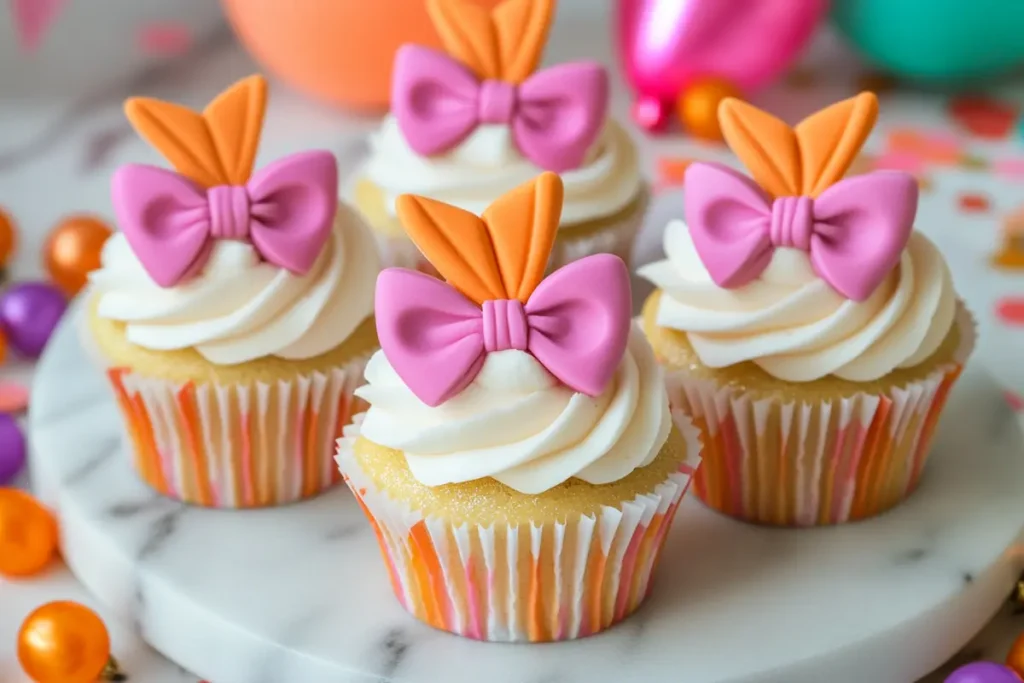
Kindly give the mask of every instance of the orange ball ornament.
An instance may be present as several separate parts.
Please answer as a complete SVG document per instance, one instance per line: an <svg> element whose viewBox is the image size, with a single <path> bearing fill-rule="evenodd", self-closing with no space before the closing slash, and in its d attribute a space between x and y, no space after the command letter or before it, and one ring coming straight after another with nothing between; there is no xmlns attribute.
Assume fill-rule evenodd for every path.
<svg viewBox="0 0 1024 683"><path fill-rule="evenodd" d="M0 488L0 576L13 577L26 577L40 572L49 564L56 552L58 535L56 522L50 512L30 495L14 488Z"/></svg>
<svg viewBox="0 0 1024 683"><path fill-rule="evenodd" d="M61 221L49 236L44 248L44 265L52 281L70 297L76 294L86 285L88 273L100 267L100 255L103 246L112 233L107 224L96 217L85 215L73 215Z"/></svg>
<svg viewBox="0 0 1024 683"><path fill-rule="evenodd" d="M17 241L17 230L13 218L4 210L0 208L0 266L5 266L9 261L15 250Z"/></svg>
<svg viewBox="0 0 1024 683"><path fill-rule="evenodd" d="M95 683L102 678L111 660L111 647L109 634L103 622L97 614L83 605L69 601L59 601L45 604L30 614L23 623L19 632L17 648L19 661L26 674L37 683Z"/></svg>
<svg viewBox="0 0 1024 683"><path fill-rule="evenodd" d="M711 141L722 141L723 137L718 118L718 110L720 102L729 97L741 97L741 92L737 87L727 80L717 77L709 77L695 81L685 88L677 101L677 114L685 130L696 137Z"/></svg>
<svg viewBox="0 0 1024 683"><path fill-rule="evenodd" d="M1006 660L1006 665L1014 671L1019 676L1024 677L1024 634L1021 634L1016 640L1010 649L1009 653Z"/></svg>

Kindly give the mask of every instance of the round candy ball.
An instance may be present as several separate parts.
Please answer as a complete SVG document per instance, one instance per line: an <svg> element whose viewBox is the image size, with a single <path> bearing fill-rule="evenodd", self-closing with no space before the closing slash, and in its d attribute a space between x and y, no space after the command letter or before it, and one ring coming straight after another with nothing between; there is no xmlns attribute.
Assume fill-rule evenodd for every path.
<svg viewBox="0 0 1024 683"><path fill-rule="evenodd" d="M0 266L6 266L16 247L17 239L17 231L15 223L12 217L5 211L0 208Z"/></svg>
<svg viewBox="0 0 1024 683"><path fill-rule="evenodd" d="M1010 649L1009 653L1006 660L1006 665L1015 671L1020 677L1024 677L1024 632L1016 640Z"/></svg>
<svg viewBox="0 0 1024 683"><path fill-rule="evenodd" d="M24 282L11 287L0 298L0 325L7 338L9 345L25 356L35 358L39 356L64 313L67 307L67 300L63 292L52 285L41 282Z"/></svg>
<svg viewBox="0 0 1024 683"><path fill-rule="evenodd" d="M28 494L16 489L0 488L0 576L15 577L25 577L35 574L44 569L54 556L57 546L57 525L51 513Z"/></svg>
<svg viewBox="0 0 1024 683"><path fill-rule="evenodd" d="M725 79L714 77L710 77L695 81L684 89L677 103L677 112L682 125L690 134L706 140L719 141L723 139L721 128L718 119L719 104L728 97L738 97L742 95L737 87Z"/></svg>
<svg viewBox="0 0 1024 683"><path fill-rule="evenodd" d="M984 661L979 661L968 664L958 669L946 679L945 683L1021 683L1021 680L1012 669L997 663Z"/></svg>
<svg viewBox="0 0 1024 683"><path fill-rule="evenodd" d="M111 657L109 632L97 614L83 605L69 601L59 601L45 604L30 614L22 625L18 639L18 658L24 671L37 683L97 683Z"/></svg>
<svg viewBox="0 0 1024 683"><path fill-rule="evenodd" d="M24 465L26 454L26 445L24 436L20 427L17 422L10 414L0 413L0 487L9 484L20 471Z"/></svg>
<svg viewBox="0 0 1024 683"><path fill-rule="evenodd" d="M47 272L55 284L69 296L77 294L86 284L88 273L100 267L100 257L103 245L113 232L101 219L86 215L72 215L60 222L50 234L44 248L44 264Z"/></svg>

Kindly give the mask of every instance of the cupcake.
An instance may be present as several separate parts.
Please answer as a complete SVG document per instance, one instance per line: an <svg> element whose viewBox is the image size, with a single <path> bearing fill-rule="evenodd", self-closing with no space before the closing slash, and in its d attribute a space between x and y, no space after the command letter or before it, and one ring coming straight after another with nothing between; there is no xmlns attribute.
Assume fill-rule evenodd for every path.
<svg viewBox="0 0 1024 683"><path fill-rule="evenodd" d="M898 504L912 493L922 475L940 412L975 342L975 324L955 292L947 264L933 243L913 228L919 194L915 179L904 172L879 171L843 178L877 119L877 98L868 92L815 113L793 128L746 103L729 99L721 104L718 115L727 142L751 173L753 180L723 166L696 163L688 168L684 180L686 222L670 222L663 237L667 259L641 268L639 274L657 285L643 310L643 328L666 372L671 403L692 416L704 434L705 453L694 491L708 506L743 521L786 526L830 525L874 516Z"/></svg>
<svg viewBox="0 0 1024 683"><path fill-rule="evenodd" d="M565 184L565 202L550 265L553 269L590 253L615 253L628 263L649 197L641 177L637 149L623 126L608 117L609 85L606 69L592 62L567 63L536 72L554 13L554 0L507 0L490 11L469 0L426 0L430 14L445 47L445 53L414 45L403 46L396 55L392 84L392 112L370 139L369 161L353 182L354 202L375 229L385 264L425 269L424 259L406 234L396 211L396 198L407 193L427 196L478 214L499 197L546 170L560 173Z"/></svg>
<svg viewBox="0 0 1024 683"><path fill-rule="evenodd" d="M543 277L558 227L563 188L557 175L547 173L496 200L480 217L434 200L411 196L399 197L398 213L408 233L447 282L407 269L385 269L377 281L375 311L382 348L368 362L365 385L356 392L371 405L339 440L338 464L375 530L394 591L404 608L431 626L479 640L539 642L578 638L601 631L631 614L648 595L660 550L699 457L699 433L681 414L673 427L661 370L639 328L631 322L629 276L625 264L615 255L599 254L584 258Z"/></svg>
<svg viewBox="0 0 1024 683"><path fill-rule="evenodd" d="M129 99L125 109L133 127L171 163L178 172L131 163L118 169L112 179L113 202L120 229L104 245L101 268L91 274L87 302L88 329L115 391L133 449L133 464L143 480L162 494L196 505L233 508L279 505L315 495L340 481L333 463L334 443L358 405L353 395L370 354L378 347L372 315L373 286L380 265L372 236L355 211L337 203L337 162L328 151L311 151L290 155L252 173L265 108L266 82L254 76L227 89L200 114L174 104L148 99Z"/></svg>

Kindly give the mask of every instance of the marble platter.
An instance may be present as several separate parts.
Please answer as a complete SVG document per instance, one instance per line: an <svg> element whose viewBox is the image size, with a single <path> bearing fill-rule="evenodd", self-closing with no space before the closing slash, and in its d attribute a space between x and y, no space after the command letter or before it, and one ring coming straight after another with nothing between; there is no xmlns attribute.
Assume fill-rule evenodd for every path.
<svg viewBox="0 0 1024 683"><path fill-rule="evenodd" d="M307 503L274 510L228 512L185 507L154 494L131 473L112 395L79 340L80 307L72 309L39 365L30 418L33 478L37 492L60 513L64 557L72 570L91 592L169 659L214 683L346 683L350 682L463 683L599 683L625 680L700 683L907 683L927 674L960 648L997 611L1022 567L1019 544L1024 526L1024 500L1019 491L1024 472L1024 439L995 382L976 366L969 367L953 394L928 471L918 492L901 508L875 521L835 529L797 530L759 528L732 522L687 499L667 544L652 600L629 620L605 634L577 642L537 646L486 645L437 632L405 615L393 598L371 533L349 492L340 489Z"/></svg>

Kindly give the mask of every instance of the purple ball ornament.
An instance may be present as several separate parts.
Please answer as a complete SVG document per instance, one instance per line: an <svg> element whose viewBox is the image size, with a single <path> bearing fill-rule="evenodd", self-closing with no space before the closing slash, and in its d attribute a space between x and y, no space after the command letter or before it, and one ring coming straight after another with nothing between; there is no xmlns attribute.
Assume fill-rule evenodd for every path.
<svg viewBox="0 0 1024 683"><path fill-rule="evenodd" d="M0 413L0 487L10 484L23 467L26 459L26 445L23 433L14 418L10 414Z"/></svg>
<svg viewBox="0 0 1024 683"><path fill-rule="evenodd" d="M11 347L23 355L32 358L39 356L67 308L67 300L64 294L59 288L44 282L25 282L14 285L0 297L0 324Z"/></svg>
<svg viewBox="0 0 1024 683"><path fill-rule="evenodd" d="M1021 683L1022 679L1010 668L994 662L978 661L966 665L956 670L946 679L944 683Z"/></svg>

